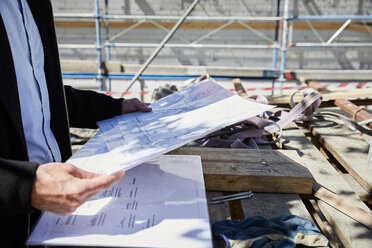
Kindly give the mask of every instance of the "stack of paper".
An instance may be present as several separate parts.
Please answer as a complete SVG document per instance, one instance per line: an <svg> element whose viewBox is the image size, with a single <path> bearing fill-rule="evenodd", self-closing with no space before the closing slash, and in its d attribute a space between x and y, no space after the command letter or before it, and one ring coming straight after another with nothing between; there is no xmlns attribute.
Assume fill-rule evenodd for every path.
<svg viewBox="0 0 372 248"><path fill-rule="evenodd" d="M117 247L197 247L204 248L212 246L205 192L200 156L160 156L155 159L127 171L123 179L116 185L107 190L101 192L83 205L73 214L69 216L59 216L49 212L44 212L28 241L29 245L73 245Z"/></svg>
<svg viewBox="0 0 372 248"><path fill-rule="evenodd" d="M227 126L260 114L274 106L255 103L242 98L234 94L208 79L190 87L161 99L150 105L154 111L147 113L138 112L119 116L98 123L102 133L101 135L109 150L109 155L101 155L102 151L93 148L80 150L69 162L85 170L102 173L110 173L120 170L127 170L148 160L182 146L194 140ZM92 166L92 162L85 158L98 155L112 162L103 168Z"/></svg>

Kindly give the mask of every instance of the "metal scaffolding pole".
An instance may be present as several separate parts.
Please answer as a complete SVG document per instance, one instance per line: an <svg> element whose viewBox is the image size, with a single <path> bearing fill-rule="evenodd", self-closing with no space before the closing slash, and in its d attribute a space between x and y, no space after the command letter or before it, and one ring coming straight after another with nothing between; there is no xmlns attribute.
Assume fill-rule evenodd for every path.
<svg viewBox="0 0 372 248"><path fill-rule="evenodd" d="M348 19L334 34L326 43L328 45L332 43L338 36L347 26L349 23L350 25L351 19Z"/></svg>
<svg viewBox="0 0 372 248"><path fill-rule="evenodd" d="M165 44L164 47L169 48L194 48L227 49L279 49L281 45L253 45L255 44L250 45L238 44L234 45L230 44L192 44L174 43L172 44ZM155 48L160 45L157 43L115 43L105 42L104 47L111 47L134 48ZM57 46L61 49L95 49L97 46L93 45L69 44L60 44ZM319 43L314 43L317 44Z"/></svg>
<svg viewBox="0 0 372 248"><path fill-rule="evenodd" d="M214 21L218 22L235 21L280 21L284 18L280 17L276 17L264 16L260 17L256 16L250 16L248 17L242 16L189 16L184 19L187 21ZM172 20L177 21L179 18L179 16L174 16L164 15L166 16L158 15L155 16L151 15L110 15L107 14L99 16L104 20L106 19L110 20L135 20L139 21L143 20L147 21L148 20L159 20L163 21L165 20L170 21ZM55 19L75 18L78 19L91 19L95 17L95 15L91 13L55 13L54 15Z"/></svg>
<svg viewBox="0 0 372 248"><path fill-rule="evenodd" d="M274 40L274 44L275 46L278 45L279 27L279 20L278 20L276 21L275 22L275 27ZM277 65L277 62L278 48L274 48L273 52L272 69L276 69ZM279 17L280 15L280 0L277 0L277 5L276 16Z"/></svg>
<svg viewBox="0 0 372 248"><path fill-rule="evenodd" d="M215 21L219 22L234 21L281 21L286 18L278 16L274 17L266 16L258 17L260 16L249 16L251 17L241 16L236 17L230 16L189 16L184 19L187 21ZM346 19L359 20L372 20L372 15L337 15L333 16L321 15L301 15L297 16L289 15L287 18L297 20L342 20ZM178 20L180 16L163 16L159 15L155 16L149 15L101 15L101 19L127 20ZM90 19L95 17L95 15L90 13L55 13L54 15L55 19L73 18L82 19Z"/></svg>
<svg viewBox="0 0 372 248"><path fill-rule="evenodd" d="M90 20L96 16L92 13L54 13L54 18L57 19L71 18L84 19L88 19Z"/></svg>
<svg viewBox="0 0 372 248"><path fill-rule="evenodd" d="M248 17L242 16L235 16L237 17L231 16L189 16L184 19L187 21L215 21L217 22L236 21L279 21L283 19L283 17L275 17L261 16L263 17L253 16ZM179 16L165 16L137 15L102 15L101 18L104 19L127 20L168 20L166 21L173 20L179 20ZM64 16L59 16L62 17Z"/></svg>
<svg viewBox="0 0 372 248"><path fill-rule="evenodd" d="M182 16L177 22L170 32L166 35L158 47L147 60L145 63L132 79L129 86L126 91L127 91L131 88L134 83L148 66L161 50L168 41L178 29L188 15L189 15L196 5L200 0L194 0L186 11Z"/></svg>
<svg viewBox="0 0 372 248"><path fill-rule="evenodd" d="M285 0L284 7L284 12L283 27L281 45L281 59L280 74L278 80L279 83L280 81L280 94L284 93L283 92L283 84L285 80L284 76L286 57L287 42L288 28L288 19L290 0Z"/></svg>
<svg viewBox="0 0 372 248"><path fill-rule="evenodd" d="M339 15L335 16L329 15L330 16L324 15L303 15L299 16L289 16L290 19L303 20L343 20L347 19L356 20L362 20L362 19L366 20L370 20L372 19L372 15Z"/></svg>
<svg viewBox="0 0 372 248"><path fill-rule="evenodd" d="M110 37L109 30L109 20L107 19L105 19L105 40L108 41ZM111 59L111 49L110 47L106 47L106 61L110 61ZM105 13L107 16L108 12L108 0L105 0ZM111 91L111 80L112 79L108 78L109 83L108 84L108 90Z"/></svg>
<svg viewBox="0 0 372 248"><path fill-rule="evenodd" d="M58 47L61 49L96 49L97 47L97 45L93 44L89 45L91 44L58 44Z"/></svg>
<svg viewBox="0 0 372 248"><path fill-rule="evenodd" d="M275 25L274 42L273 46L277 46L278 45L279 29L279 24L280 24L278 20L276 22L275 20ZM273 50L272 68L274 70L276 69L277 65L278 48L276 47ZM279 17L280 15L280 0L277 0L277 5L276 16ZM275 79L273 79L272 82L272 90L271 94L273 95L274 93L274 89Z"/></svg>
<svg viewBox="0 0 372 248"><path fill-rule="evenodd" d="M103 90L103 86L102 67L102 54L101 38L100 19L99 4L99 0L95 0L95 19L96 37L96 41L97 61L97 79L100 84L99 89L99 90Z"/></svg>
<svg viewBox="0 0 372 248"><path fill-rule="evenodd" d="M292 44L292 47L312 47L316 48L316 47L320 48L335 47L372 47L372 43L363 43L353 42L337 43L333 43L329 44L325 43L311 43L303 42L300 42Z"/></svg>
<svg viewBox="0 0 372 248"><path fill-rule="evenodd" d="M236 49L270 49L279 48L279 45L249 45L239 44L235 45L227 44L180 44L174 43L172 44L164 44L163 48L164 47L169 48L211 48L211 49L215 48ZM159 44L155 43L106 43L105 46L116 47L129 47L133 48L137 47L150 48L155 48L159 46Z"/></svg>

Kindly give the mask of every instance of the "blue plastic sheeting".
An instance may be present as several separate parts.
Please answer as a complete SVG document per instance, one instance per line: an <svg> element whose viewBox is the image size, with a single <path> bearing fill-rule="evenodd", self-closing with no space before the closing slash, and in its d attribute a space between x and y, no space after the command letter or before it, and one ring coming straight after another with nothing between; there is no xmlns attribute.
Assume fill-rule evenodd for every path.
<svg viewBox="0 0 372 248"><path fill-rule="evenodd" d="M289 19L306 20L337 20L358 19L372 19L372 15L333 15L335 16L329 15L307 15L297 16L289 15Z"/></svg>
<svg viewBox="0 0 372 248"><path fill-rule="evenodd" d="M198 76L180 75L142 75L138 78L140 79L155 80L185 80L199 77ZM99 75L96 73L62 73L63 78L68 79L91 79L98 78ZM101 75L104 77L110 79L127 79L129 80L133 78L134 74L109 74L105 75ZM253 79L257 80L262 79L273 79L276 77L265 76L263 77L238 77L243 80L246 79ZM214 79L219 80L231 80L237 77L215 76L213 76Z"/></svg>

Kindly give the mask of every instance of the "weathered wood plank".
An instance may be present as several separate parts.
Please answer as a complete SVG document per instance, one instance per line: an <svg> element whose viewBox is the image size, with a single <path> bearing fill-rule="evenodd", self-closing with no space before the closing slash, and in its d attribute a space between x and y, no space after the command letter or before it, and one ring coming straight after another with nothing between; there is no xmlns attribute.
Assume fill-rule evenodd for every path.
<svg viewBox="0 0 372 248"><path fill-rule="evenodd" d="M244 214L246 217L251 216L260 215L266 218L272 218L284 214L292 214L300 216L312 221L312 219L301 199L297 194L278 194L256 193L251 199L247 199L241 200Z"/></svg>
<svg viewBox="0 0 372 248"><path fill-rule="evenodd" d="M228 205L224 204L208 204L210 203L212 198L221 196L224 194L221 192L213 191L209 191L205 194L207 195L208 207L210 222L212 223L218 221L227 219L227 217L230 217L226 214L229 212Z"/></svg>
<svg viewBox="0 0 372 248"><path fill-rule="evenodd" d="M322 233L328 238L329 242L329 246L332 248L340 248L344 247L342 243L338 238L334 231L325 218L321 212L316 202L317 201L310 199L312 200L305 200L304 203L308 210L310 214L313 218L317 224Z"/></svg>
<svg viewBox="0 0 372 248"><path fill-rule="evenodd" d="M315 192L322 186L347 199L357 206L367 211L370 211L368 207L361 201L351 188L328 162L319 151L303 134L294 123L293 123L283 130L283 137L289 141L289 142L285 144L286 149L297 150L303 160L314 177L315 181L313 188ZM322 212L329 222L342 242L347 247L370 247L372 240L372 231L346 215L327 204L321 201L317 201L318 205Z"/></svg>
<svg viewBox="0 0 372 248"><path fill-rule="evenodd" d="M241 83L240 79L238 78L236 78L232 80L233 84L237 94L242 97L248 99L249 99L248 95L246 91Z"/></svg>
<svg viewBox="0 0 372 248"><path fill-rule="evenodd" d="M372 230L372 212L370 211L366 211L354 205L344 198L339 196L336 194L322 187L316 192L314 196L330 205L349 216L367 227Z"/></svg>
<svg viewBox="0 0 372 248"><path fill-rule="evenodd" d="M205 184L207 190L224 191L242 191L251 190L255 192L295 193L308 194L312 192L313 179L311 174L305 166L301 162L299 157L295 151L266 150L231 149L217 148L191 147L184 147L171 152L170 154L195 155L200 155L202 160L203 169Z"/></svg>
<svg viewBox="0 0 372 248"><path fill-rule="evenodd" d="M329 101L337 99L348 99L367 98L371 98L372 94L372 88L364 88L362 89L357 89L342 91L338 91L332 92L322 93L323 100L321 101ZM269 103L274 105L281 104L288 104L290 100L290 95L273 95L275 96L270 96L268 97ZM294 96L294 101L297 102L301 101L304 98L300 95L302 94L298 94Z"/></svg>
<svg viewBox="0 0 372 248"><path fill-rule="evenodd" d="M227 215L228 210L229 212L228 205L226 204L209 204L210 200L215 197L222 196L222 192L215 192L211 191L206 193L207 197L208 205L209 218L211 225L215 222L217 221L226 220L228 216ZM212 237L213 247L221 247L220 245L222 242L222 240L218 240L214 235Z"/></svg>
<svg viewBox="0 0 372 248"><path fill-rule="evenodd" d="M372 204L372 195L368 194L368 192L349 174L342 174L342 176L344 179L350 186L354 191L360 198L362 201L366 201L370 204Z"/></svg>
<svg viewBox="0 0 372 248"><path fill-rule="evenodd" d="M372 194L372 167L367 166L367 161L369 145L357 132L351 130L341 121L335 118L329 117L323 117L320 119L315 119L311 122L310 129L312 133L318 140L337 160L360 184L369 194Z"/></svg>

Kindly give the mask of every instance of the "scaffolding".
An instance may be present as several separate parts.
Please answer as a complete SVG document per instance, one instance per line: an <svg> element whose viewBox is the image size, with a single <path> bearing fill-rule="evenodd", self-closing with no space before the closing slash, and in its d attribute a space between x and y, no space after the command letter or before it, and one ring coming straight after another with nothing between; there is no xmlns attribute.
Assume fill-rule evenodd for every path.
<svg viewBox="0 0 372 248"><path fill-rule="evenodd" d="M372 36L372 29L370 25L372 17L365 5L372 6L371 1L365 1L364 6L360 6L362 1L358 2L358 13L354 15L328 13L319 16L319 11L314 6L316 1L304 1L312 11L312 15L302 15L298 9L298 1L284 0L277 0L269 1L271 5L270 10L265 12L272 16L260 16L256 15L244 16L240 15L234 16L208 16L197 15L198 11L193 15L189 15L196 4L200 1L182 1L182 5L192 6L191 10L183 15L155 15L151 13L146 15L132 14L110 14L109 0L94 0L94 10L90 13L55 13L55 19L93 19L95 23L95 33L96 40L95 44L60 44L60 48L96 49L97 59L97 73L93 75L100 83L100 91L105 88L104 80L115 77L103 69L104 63L111 60L111 51L112 47L121 48L152 48L156 49L133 78L130 86L134 83L163 47L168 48L205 48L234 49L267 49L272 50L272 64L270 73L261 76L270 78L280 83L280 90L285 79L287 53L293 48L321 48L342 47L346 48L361 47L372 47L372 41L364 42L336 42L337 37L341 34L350 23L355 22L362 23L368 33ZM190 42L182 37L175 35L180 41L170 43L166 38L159 43L123 43L114 41L119 37L147 22L166 32L168 36L172 36L179 28L183 22L196 22L194 21L211 22L217 22L222 23L218 27ZM204 42L209 37L233 24L238 24L260 37L267 44L223 44ZM294 32L293 27L297 21L305 21L318 41L304 42L293 42ZM323 38L311 22L315 20L326 22L336 20L344 22L328 40ZM275 27L273 31L273 39L248 24L250 22L273 22ZM115 35L110 36L110 24L112 20L131 21L133 24ZM179 21L171 30L161 25L156 21ZM239 12L231 6L230 13ZM281 65L277 66L279 52ZM104 29L105 38L102 38L102 29ZM107 56L103 59L103 50ZM362 9L367 9L363 13Z"/></svg>

